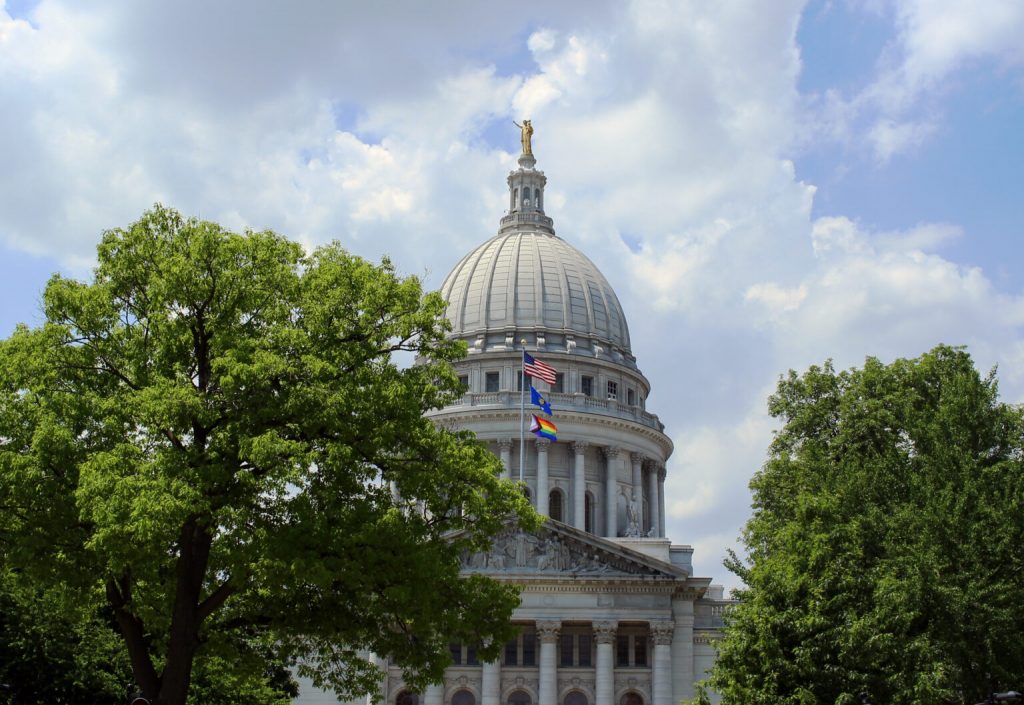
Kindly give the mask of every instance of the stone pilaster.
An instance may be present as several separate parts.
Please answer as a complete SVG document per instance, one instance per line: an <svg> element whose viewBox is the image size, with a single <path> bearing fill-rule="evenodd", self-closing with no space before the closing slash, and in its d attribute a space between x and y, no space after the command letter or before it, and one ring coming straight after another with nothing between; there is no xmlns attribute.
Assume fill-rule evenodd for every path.
<svg viewBox="0 0 1024 705"><path fill-rule="evenodd" d="M672 668L672 699L675 703L692 698L694 694L694 666L693 643L694 608L692 595L685 593L673 596L672 607L674 625L671 650Z"/></svg>
<svg viewBox="0 0 1024 705"><path fill-rule="evenodd" d="M654 643L652 678L652 705L672 705L673 701L672 666L672 642L675 625L670 621L664 620L651 622L650 627Z"/></svg>
<svg viewBox="0 0 1024 705"><path fill-rule="evenodd" d="M538 705L557 705L557 664L556 655L558 639L561 623L557 621L543 621L536 623L537 638L540 644L539 661Z"/></svg>
<svg viewBox="0 0 1024 705"><path fill-rule="evenodd" d="M547 439L541 438L536 440L537 460L537 489L536 506L537 512L543 516L549 516L549 497L550 489L548 477L548 451L551 441Z"/></svg>
<svg viewBox="0 0 1024 705"><path fill-rule="evenodd" d="M378 685L379 692L369 694L366 698L366 705L375 705L375 703L387 702L389 695L387 691L388 682L387 671L388 666L387 659L383 658L372 652L369 652L368 657L369 663L380 670L380 677Z"/></svg>
<svg viewBox="0 0 1024 705"><path fill-rule="evenodd" d="M496 660L482 664L481 683L481 705L500 705L500 698L501 662L500 657Z"/></svg>
<svg viewBox="0 0 1024 705"><path fill-rule="evenodd" d="M617 624L613 622L596 622L594 626L594 637L597 645L595 677L595 705L614 705L614 646Z"/></svg>
<svg viewBox="0 0 1024 705"><path fill-rule="evenodd" d="M428 685L425 691L423 701L424 705L443 705L443 695L444 687L441 685Z"/></svg>
<svg viewBox="0 0 1024 705"><path fill-rule="evenodd" d="M508 438L504 439L499 439L497 443L499 450L501 463L503 469L501 475L502 480L511 478L511 458L512 440Z"/></svg>
<svg viewBox="0 0 1024 705"><path fill-rule="evenodd" d="M588 443L581 441L577 441L572 446L574 453L573 496L573 526L582 531L586 528L585 503L586 482L585 477L585 454Z"/></svg>
<svg viewBox="0 0 1024 705"><path fill-rule="evenodd" d="M602 449L606 460L605 503L605 518L604 537L613 538L617 536L617 492L619 459L622 451L616 447L610 446Z"/></svg>

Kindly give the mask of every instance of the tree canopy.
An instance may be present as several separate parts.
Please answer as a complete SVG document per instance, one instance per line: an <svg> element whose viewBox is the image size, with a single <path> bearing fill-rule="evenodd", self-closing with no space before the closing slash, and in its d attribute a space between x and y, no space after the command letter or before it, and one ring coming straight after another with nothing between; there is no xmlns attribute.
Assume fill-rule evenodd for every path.
<svg viewBox="0 0 1024 705"><path fill-rule="evenodd" d="M863 368L836 373L830 363L782 379L769 403L770 413L782 421L762 470L752 479L753 513L742 535L747 560L731 559L729 566L746 584L731 615L710 684L730 703L853 703L864 690L879 704L979 703L991 692L1021 687L1024 666L1024 477L1021 408L999 402L995 373L982 378L965 350L940 346L916 359L901 359L887 365L869 357Z"/></svg>
<svg viewBox="0 0 1024 705"><path fill-rule="evenodd" d="M536 519L516 486L498 479L498 460L466 433L435 427L422 413L452 401L462 389L449 364L466 353L463 344L448 340L441 297L424 293L417 278L398 276L389 261L374 266L333 244L306 255L301 247L270 231L238 234L157 206L129 227L104 233L92 282L52 277L43 296L45 323L34 330L23 326L0 345L0 560L5 569L45 591L60 588L116 623L137 684L151 701L165 705L186 703L194 670L215 670L219 679L282 695L272 676L289 663L346 696L374 690L380 676L364 657L367 648L402 666L414 687L441 677L451 639L480 644L481 654L494 656L510 632L508 617L519 599L514 589L479 576L460 578L458 555L482 549L510 515L529 527ZM401 369L391 357L402 350L417 356L418 364Z"/></svg>

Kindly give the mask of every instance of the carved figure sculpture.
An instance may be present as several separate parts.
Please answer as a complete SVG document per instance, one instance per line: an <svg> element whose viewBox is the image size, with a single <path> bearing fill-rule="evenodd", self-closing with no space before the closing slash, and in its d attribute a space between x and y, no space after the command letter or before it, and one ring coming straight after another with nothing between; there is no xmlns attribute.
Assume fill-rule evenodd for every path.
<svg viewBox="0 0 1024 705"><path fill-rule="evenodd" d="M521 129L522 154L532 155L532 135L534 130L530 120L524 120L522 125L513 121L514 124Z"/></svg>

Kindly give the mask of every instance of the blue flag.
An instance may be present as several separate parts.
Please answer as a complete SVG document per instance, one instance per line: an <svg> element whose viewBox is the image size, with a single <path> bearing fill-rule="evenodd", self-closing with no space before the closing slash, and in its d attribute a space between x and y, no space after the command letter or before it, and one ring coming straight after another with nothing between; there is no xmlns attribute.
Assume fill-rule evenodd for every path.
<svg viewBox="0 0 1024 705"><path fill-rule="evenodd" d="M539 406L546 414L551 415L552 411L550 405L546 399L531 385L530 388L531 398L531 402L535 405Z"/></svg>

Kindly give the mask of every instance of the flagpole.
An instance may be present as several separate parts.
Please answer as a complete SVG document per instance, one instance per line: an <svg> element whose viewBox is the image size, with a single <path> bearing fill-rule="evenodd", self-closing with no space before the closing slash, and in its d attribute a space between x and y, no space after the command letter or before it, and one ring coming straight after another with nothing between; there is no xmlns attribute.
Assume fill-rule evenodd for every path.
<svg viewBox="0 0 1024 705"><path fill-rule="evenodd" d="M519 480L521 484L524 480L524 459L525 437L525 388L526 384L525 379L525 350L526 340L521 338L522 352L521 356L520 375L521 398L520 433L520 459Z"/></svg>

